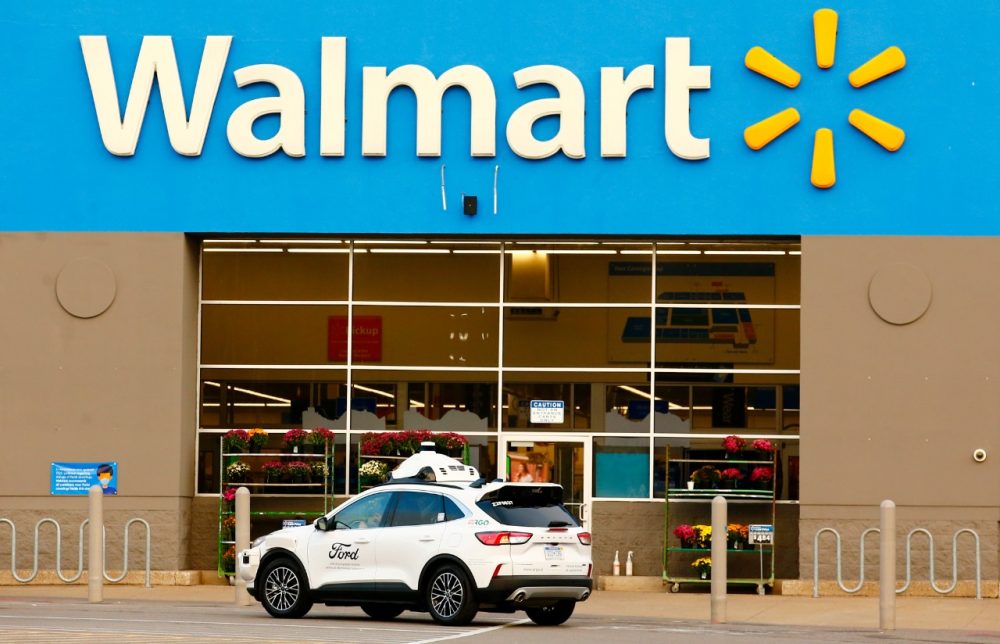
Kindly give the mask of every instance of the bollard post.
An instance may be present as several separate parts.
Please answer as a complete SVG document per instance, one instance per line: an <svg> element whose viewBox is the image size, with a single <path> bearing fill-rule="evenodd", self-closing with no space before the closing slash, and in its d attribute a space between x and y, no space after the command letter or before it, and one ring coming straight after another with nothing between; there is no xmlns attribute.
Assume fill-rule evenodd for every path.
<svg viewBox="0 0 1000 644"><path fill-rule="evenodd" d="M235 582L235 602L237 606L251 606L251 598L246 589L246 582L239 576L239 552L250 548L250 493L248 488L240 486L237 490L235 496L235 516L236 520L235 539L235 550L237 554Z"/></svg>
<svg viewBox="0 0 1000 644"><path fill-rule="evenodd" d="M101 603L103 599L104 566L103 513L103 490L101 486L95 484L88 490L88 515L89 519L88 532L88 602L93 603ZM36 551L37 549L37 530L36 532Z"/></svg>
<svg viewBox="0 0 1000 644"><path fill-rule="evenodd" d="M715 496L712 502L711 521L712 528L711 547L711 623L716 624L726 623L727 581L727 500L722 496Z"/></svg>
<svg viewBox="0 0 1000 644"><path fill-rule="evenodd" d="M879 588L879 627L883 630L895 630L896 570L896 506L892 500L884 500L880 506L880 565Z"/></svg>

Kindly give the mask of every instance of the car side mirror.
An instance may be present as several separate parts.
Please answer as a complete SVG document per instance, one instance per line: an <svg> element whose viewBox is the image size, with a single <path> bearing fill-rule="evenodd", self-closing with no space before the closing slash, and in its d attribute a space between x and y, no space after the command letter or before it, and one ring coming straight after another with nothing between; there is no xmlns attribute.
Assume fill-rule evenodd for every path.
<svg viewBox="0 0 1000 644"><path fill-rule="evenodd" d="M322 531L329 531L328 519L324 516L319 518L315 522L315 526L317 530Z"/></svg>

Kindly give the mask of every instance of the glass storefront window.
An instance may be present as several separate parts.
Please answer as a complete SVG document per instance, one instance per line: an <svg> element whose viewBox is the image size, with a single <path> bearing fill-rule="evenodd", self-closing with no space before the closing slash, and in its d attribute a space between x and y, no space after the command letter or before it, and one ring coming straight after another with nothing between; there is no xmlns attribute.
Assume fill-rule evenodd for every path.
<svg viewBox="0 0 1000 644"><path fill-rule="evenodd" d="M609 498L648 498L650 494L649 485L650 461L649 440L645 438L605 437L594 437L593 450L594 496Z"/></svg>
<svg viewBox="0 0 1000 644"><path fill-rule="evenodd" d="M554 367L613 368L648 368L650 357L648 323L643 329L635 327L635 320L644 316L648 320L650 308L604 308L544 306L536 307L508 307L504 307L504 366L510 368Z"/></svg>
<svg viewBox="0 0 1000 644"><path fill-rule="evenodd" d="M354 298L361 301L476 302L499 302L500 244L442 243L419 244L359 243L355 245L358 250L354 257Z"/></svg>
<svg viewBox="0 0 1000 644"><path fill-rule="evenodd" d="M228 244L224 248L206 249L202 254L202 297L206 300L270 300L279 301L302 300L346 301L348 297L348 250L345 244L321 244L291 241L286 243L255 245L255 252L233 252L240 250Z"/></svg>
<svg viewBox="0 0 1000 644"><path fill-rule="evenodd" d="M380 329L380 337L376 339L364 339L362 346L368 346L373 351L361 363L414 366L447 367L495 367L498 353L498 309L485 307L442 306L428 307L390 305L378 306L357 306L353 310L355 318L367 320L371 326Z"/></svg>
<svg viewBox="0 0 1000 644"><path fill-rule="evenodd" d="M501 432L579 432L581 445L592 440L594 477L586 486L605 498L662 498L667 472L662 470L668 444L679 455L717 450L720 438L728 433L798 435L799 300L798 241L596 241L360 240L239 240L205 245L202 260L199 453L198 493L218 492L218 435L229 428L340 427L334 480L338 494L356 493L357 438L366 431L456 431L470 438L469 458L489 479L498 475L497 447ZM781 452L781 498L797 497L797 440L786 440ZM561 422L531 423L532 400L561 401L565 406ZM607 477L612 464L630 462L620 482ZM347 360L347 333L353 333L353 355ZM650 456L650 429L657 447Z"/></svg>

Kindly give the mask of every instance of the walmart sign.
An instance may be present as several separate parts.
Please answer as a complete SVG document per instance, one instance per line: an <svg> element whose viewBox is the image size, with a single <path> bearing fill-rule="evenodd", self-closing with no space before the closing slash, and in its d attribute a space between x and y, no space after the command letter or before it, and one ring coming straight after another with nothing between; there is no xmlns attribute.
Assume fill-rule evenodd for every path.
<svg viewBox="0 0 1000 644"><path fill-rule="evenodd" d="M999 234L995 107L1000 96L990 45L1000 14L996 3L954 2L945 13L937 3L850 0L801 6L779 2L642 2L381 4L308 0L287 8L259 0L131 6L108 0L86 0L69 12L56 3L23 3L8 9L0 43L7 60L23 61L6 72L7 98L0 106L7 129L0 170L5 206L0 212L0 230L103 230L467 234ZM473 218L462 214L461 195L478 195L483 206Z"/></svg>

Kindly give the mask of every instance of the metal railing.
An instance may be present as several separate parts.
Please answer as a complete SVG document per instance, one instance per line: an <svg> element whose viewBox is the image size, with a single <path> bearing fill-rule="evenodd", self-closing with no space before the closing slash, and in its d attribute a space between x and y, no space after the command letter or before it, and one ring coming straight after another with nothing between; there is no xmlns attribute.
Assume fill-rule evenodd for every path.
<svg viewBox="0 0 1000 644"><path fill-rule="evenodd" d="M935 569L935 550L933 535L926 528L915 528L906 535L906 569L905 583L899 588L895 589L896 594L903 594L912 583L912 549L911 544L913 536L918 533L926 535L929 541L929 579L932 590L940 594L948 594L954 592L958 583L958 537L965 533L971 534L975 542L976 573L975 578L977 600L982 598L981 585L981 558L980 537L973 529L961 528L952 535L952 584L945 588L939 588L936 582ZM841 536L837 529L826 527L817 531L814 537L813 597L819 597L819 538L824 533L832 533L836 539L836 580L839 587L843 592L851 594L859 592L863 587L865 579L865 537L872 533L880 533L880 528L868 528L861 533L859 547L859 572L857 585L849 588L843 582Z"/></svg>
<svg viewBox="0 0 1000 644"><path fill-rule="evenodd" d="M39 562L40 530L43 524L52 524L55 528L55 573L62 583L75 583L81 579L84 568L84 532L91 519L84 519L79 528L79 570L72 576L64 576L62 569L61 536L61 526L54 518L46 517L39 520L34 526L34 536L33 559L31 573L24 578L19 575L16 563L17 551L17 530L14 522L6 518L0 518L0 523L11 527L11 552L10 569L13 579L20 583L31 583L39 574ZM140 518L131 518L124 527L123 563L121 574L116 577L110 576L105 566L102 577L110 583L119 583L126 578L129 568L129 530L132 525L138 523L145 527L145 587L151 587L151 530L148 522ZM106 538L107 530L102 525L102 551L106 553L107 549ZM101 558L106 562L106 556Z"/></svg>

